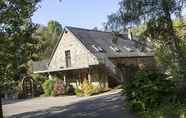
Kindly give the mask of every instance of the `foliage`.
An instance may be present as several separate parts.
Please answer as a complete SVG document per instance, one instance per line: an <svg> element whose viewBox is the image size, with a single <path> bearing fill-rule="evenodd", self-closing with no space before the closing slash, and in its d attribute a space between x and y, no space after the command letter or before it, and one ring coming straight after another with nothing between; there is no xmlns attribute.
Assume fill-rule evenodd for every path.
<svg viewBox="0 0 186 118"><path fill-rule="evenodd" d="M30 74L31 69L30 71L31 60L35 60L37 57L37 46L38 42L37 38L33 37L33 33L37 28L35 24L33 24L31 18L33 14L37 8L37 6L40 1L41 0L0 0L0 58L1 56L0 63L0 92L3 90L11 89L10 87L14 88L17 83L16 81L21 79L25 74ZM0 111L0 117L2 117L2 115L1 110Z"/></svg>
<svg viewBox="0 0 186 118"><path fill-rule="evenodd" d="M36 40L32 38L32 33L35 31L36 27L32 22L30 18L37 7L38 0L26 1L28 0L18 0L14 1L10 0L4 0L0 2L0 32L0 57L1 55L0 66L1 71L0 78L0 84L1 90L6 89L18 80L24 75L28 73L29 73L28 66L29 68L29 60L32 59L33 49L34 51L34 44L38 42Z"/></svg>
<svg viewBox="0 0 186 118"><path fill-rule="evenodd" d="M42 88L43 86L44 94L47 96L54 96L55 94L53 90L54 88L55 80L49 80L51 79L47 80L43 83Z"/></svg>
<svg viewBox="0 0 186 118"><path fill-rule="evenodd" d="M82 84L81 83L80 87L83 93L83 95L88 96L92 95L95 91L95 86L91 83L86 80L84 80Z"/></svg>
<svg viewBox="0 0 186 118"><path fill-rule="evenodd" d="M48 31L51 33L57 33L55 34L60 35L63 30L61 24L59 22L52 20L48 22Z"/></svg>
<svg viewBox="0 0 186 118"><path fill-rule="evenodd" d="M67 84L65 91L66 91L65 94L70 95L74 95L75 94L75 90L73 86L69 84L68 86Z"/></svg>
<svg viewBox="0 0 186 118"><path fill-rule="evenodd" d="M75 92L76 96L84 96L84 95L81 89L77 88L76 87Z"/></svg>
<svg viewBox="0 0 186 118"><path fill-rule="evenodd" d="M64 84L62 80L56 80L54 84L53 93L54 91L54 96L57 96L65 94L65 88Z"/></svg>
<svg viewBox="0 0 186 118"><path fill-rule="evenodd" d="M41 26L39 26L39 27L35 33L34 32L34 36L38 41L37 45L35 45L35 46L37 50L35 55L36 59L37 60L41 60L48 59L50 56L57 42L58 41L63 30L62 31L62 26L56 21L49 21L47 27Z"/></svg>
<svg viewBox="0 0 186 118"><path fill-rule="evenodd" d="M20 79L24 74L29 73L28 66L29 68L29 61L32 57L34 51L34 44L38 42L32 38L32 33L35 31L36 27L32 22L31 17L33 13L37 8L37 4L38 4L40 0L30 0L32 1L24 0L1 0L0 3L0 58L1 56L0 63L0 90L6 89L13 85L15 85L16 80ZM1 110L0 113L0 117L2 117L1 114Z"/></svg>
<svg viewBox="0 0 186 118"><path fill-rule="evenodd" d="M186 5L186 1L184 0L158 0L154 1L150 0L122 0L120 3L120 7L118 11L119 12L114 13L112 17L108 19L108 23L122 25L120 26L128 25L133 26L136 24L144 23L146 24L146 28L143 32L143 36L151 40L154 44L154 46L158 49L164 49L166 53L165 55L169 54L169 61L166 61L170 64L169 68L174 79L182 79L186 78L186 62L183 60L186 60L186 57L184 53L183 47L184 43L183 38L179 37L176 32L174 28L174 25L172 15L175 15L177 18L182 19L181 14L182 10Z"/></svg>
<svg viewBox="0 0 186 118"><path fill-rule="evenodd" d="M90 96L94 94L99 93L103 90L99 88L100 87L95 86L90 82L86 80L84 80L82 84L81 83L80 88L76 88L75 90L75 94L78 96Z"/></svg>
<svg viewBox="0 0 186 118"><path fill-rule="evenodd" d="M50 80L45 80L45 81L42 86L44 90L45 95L48 96L53 96L68 95L74 95L75 91L72 85L64 85L63 81L57 78L51 80L49 79Z"/></svg>
<svg viewBox="0 0 186 118"><path fill-rule="evenodd" d="M154 46L156 51L156 57L163 68L168 75L169 73L169 78L161 76L163 74L154 74L144 73L139 75L133 80L129 82L125 85L125 93L127 97L128 105L138 111L142 111L146 115L148 115L143 117L152 118L160 117L171 118L171 117L175 118L179 117L179 115L183 113L186 104L185 97L181 97L180 95L186 95L183 91L186 85L185 86L186 73L186 58L185 54L186 50L186 43L184 27L181 14L186 5L186 0L126 0L121 0L120 5L118 12L114 13L117 17L111 19L112 23L109 18L108 22L113 24L113 23L129 26L133 26L141 24L144 24L145 26L144 30L141 30L141 36L145 39L150 39ZM182 22L175 21L172 16L174 16Z"/></svg>
<svg viewBox="0 0 186 118"><path fill-rule="evenodd" d="M136 112L143 118L157 118L161 116L163 118L176 118L180 116L180 115L186 111L184 111L185 107L184 105L185 99L185 97L179 95L183 95L184 92L179 93L178 91L182 91L176 87L175 81L168 79L168 76L159 72L139 71L136 75L134 79L131 79L124 83L123 90L125 97L126 95L127 107L130 109Z"/></svg>
<svg viewBox="0 0 186 118"><path fill-rule="evenodd" d="M33 79L33 83L34 97L36 97L42 95L44 93L42 85L42 83Z"/></svg>
<svg viewBox="0 0 186 118"><path fill-rule="evenodd" d="M122 25L120 20L121 20L118 16L118 14L116 13L106 16L108 17L108 21L105 23L103 23L104 30L107 31L111 31L112 33L112 31L116 32L120 32L125 30L125 26L124 28L123 25Z"/></svg>
<svg viewBox="0 0 186 118"><path fill-rule="evenodd" d="M49 78L45 75L43 74L33 74L32 77L34 80L40 84L43 84L45 81L46 80Z"/></svg>

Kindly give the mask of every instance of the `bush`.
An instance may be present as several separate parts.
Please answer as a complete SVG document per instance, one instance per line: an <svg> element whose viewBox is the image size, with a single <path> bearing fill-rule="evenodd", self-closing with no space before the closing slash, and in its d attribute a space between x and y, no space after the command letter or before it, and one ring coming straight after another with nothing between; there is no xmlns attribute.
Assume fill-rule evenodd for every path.
<svg viewBox="0 0 186 118"><path fill-rule="evenodd" d="M174 111L177 112L176 110L170 109L171 107L169 106L176 106L176 103L172 102L175 100L175 93L174 95L175 86L174 82L168 79L167 80L167 76L158 72L144 72L140 71L142 72L137 72L135 77L134 78L127 81L125 83L123 87L123 92L126 97L127 106L129 109L138 113L144 118L159 118L159 116L162 116L162 118L167 115ZM162 115L163 113L163 117Z"/></svg>
<svg viewBox="0 0 186 118"><path fill-rule="evenodd" d="M84 80L81 86L81 90L82 90L84 95L87 96L89 96L93 94L94 92L95 94L95 89L94 85L89 82L86 80Z"/></svg>
<svg viewBox="0 0 186 118"><path fill-rule="evenodd" d="M79 96L89 96L94 94L98 92L98 89L91 83L86 80L84 80L82 84L81 84L79 89L78 87L75 91L76 95Z"/></svg>
<svg viewBox="0 0 186 118"><path fill-rule="evenodd" d="M64 95L65 93L65 88L64 84L62 80L56 80L54 84L54 86L53 90L54 96Z"/></svg>
<svg viewBox="0 0 186 118"><path fill-rule="evenodd" d="M75 94L78 96L83 96L83 92L78 88L75 89Z"/></svg>
<svg viewBox="0 0 186 118"><path fill-rule="evenodd" d="M32 77L34 80L35 81L38 83L43 84L45 81L46 79L47 81L48 77L44 75L40 74L33 74Z"/></svg>
<svg viewBox="0 0 186 118"><path fill-rule="evenodd" d="M75 90L73 86L71 85L67 85L66 88L66 92L64 92L68 95L74 95L75 94Z"/></svg>
<svg viewBox="0 0 186 118"><path fill-rule="evenodd" d="M67 94L68 95L74 95L75 93L75 91L72 85L69 85L65 86L62 80L58 79L54 79L52 80L46 80L43 84L42 86L45 94L45 96L58 96Z"/></svg>
<svg viewBox="0 0 186 118"><path fill-rule="evenodd" d="M45 96L54 96L55 95L53 90L55 82L55 80L49 80L51 79L47 80L44 82L42 86L44 91Z"/></svg>

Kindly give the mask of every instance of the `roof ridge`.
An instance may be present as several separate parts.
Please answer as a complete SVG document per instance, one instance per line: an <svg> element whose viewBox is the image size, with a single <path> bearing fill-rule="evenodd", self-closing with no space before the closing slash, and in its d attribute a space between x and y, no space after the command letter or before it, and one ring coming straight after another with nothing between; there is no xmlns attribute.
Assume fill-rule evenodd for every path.
<svg viewBox="0 0 186 118"><path fill-rule="evenodd" d="M66 26L67 29L70 28L82 30L91 31L99 32L106 33L112 33L114 32L108 31L104 31L92 29L89 29L77 27L70 26ZM119 34L123 34L125 33L121 33Z"/></svg>

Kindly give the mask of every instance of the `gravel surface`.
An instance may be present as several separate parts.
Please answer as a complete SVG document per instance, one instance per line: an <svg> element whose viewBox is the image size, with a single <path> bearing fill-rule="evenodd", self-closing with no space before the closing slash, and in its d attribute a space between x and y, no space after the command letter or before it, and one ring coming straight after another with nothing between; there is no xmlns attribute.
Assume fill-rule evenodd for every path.
<svg viewBox="0 0 186 118"><path fill-rule="evenodd" d="M122 90L118 89L117 90L113 90L105 93L93 96L85 97L68 96L56 97L42 97L26 100L11 102L3 105L4 116L8 118L133 118L133 115L125 110L123 107L124 103L123 102L123 98L121 95L121 91Z"/></svg>

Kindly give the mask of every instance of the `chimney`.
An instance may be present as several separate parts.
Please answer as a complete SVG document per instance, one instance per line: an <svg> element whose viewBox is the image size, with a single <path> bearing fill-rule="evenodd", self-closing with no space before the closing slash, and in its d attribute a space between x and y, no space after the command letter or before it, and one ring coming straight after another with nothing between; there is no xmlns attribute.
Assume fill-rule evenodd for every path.
<svg viewBox="0 0 186 118"><path fill-rule="evenodd" d="M131 40L133 40L133 35L130 27L128 30L128 38Z"/></svg>

